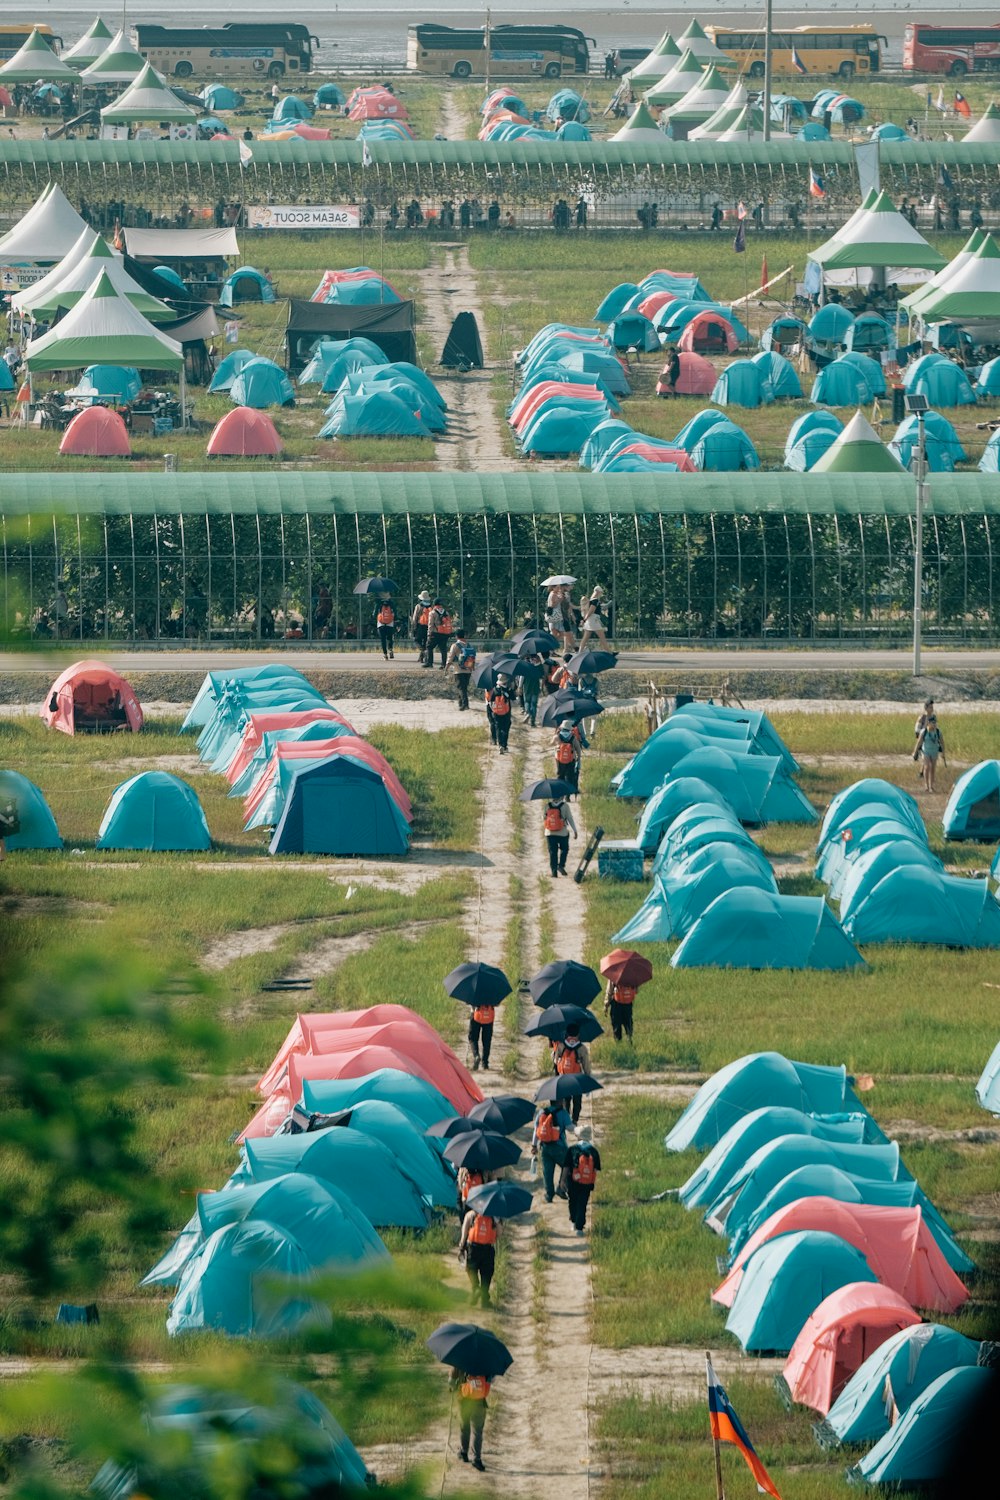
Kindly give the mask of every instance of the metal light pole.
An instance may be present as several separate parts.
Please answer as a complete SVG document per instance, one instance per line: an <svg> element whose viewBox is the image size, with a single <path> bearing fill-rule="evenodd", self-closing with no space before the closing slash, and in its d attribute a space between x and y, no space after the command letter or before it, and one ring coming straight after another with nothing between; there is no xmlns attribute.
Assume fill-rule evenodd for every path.
<svg viewBox="0 0 1000 1500"><path fill-rule="evenodd" d="M763 138L766 143L771 137L770 103L772 88L772 36L773 0L766 0L765 17L764 91L763 100Z"/></svg>
<svg viewBox="0 0 1000 1500"><path fill-rule="evenodd" d="M923 530L924 508L928 497L926 451L925 413L927 409L926 397L907 397L907 405L917 416L918 431L916 471L915 533L913 604L913 656L912 673L915 678L921 674L923 555Z"/></svg>

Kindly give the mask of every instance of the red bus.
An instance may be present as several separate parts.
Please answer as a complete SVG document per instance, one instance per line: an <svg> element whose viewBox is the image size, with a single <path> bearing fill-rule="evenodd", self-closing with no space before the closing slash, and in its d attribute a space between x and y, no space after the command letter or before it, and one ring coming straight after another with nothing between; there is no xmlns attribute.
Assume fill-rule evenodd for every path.
<svg viewBox="0 0 1000 1500"><path fill-rule="evenodd" d="M904 29L903 68L910 71L945 74L957 79L973 73L982 73L1000 70L1000 26L974 27L908 23Z"/></svg>

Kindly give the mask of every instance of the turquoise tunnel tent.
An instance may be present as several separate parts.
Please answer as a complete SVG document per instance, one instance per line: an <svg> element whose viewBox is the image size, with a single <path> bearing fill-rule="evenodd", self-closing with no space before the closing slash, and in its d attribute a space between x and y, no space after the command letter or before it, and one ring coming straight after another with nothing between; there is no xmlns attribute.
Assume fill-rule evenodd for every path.
<svg viewBox="0 0 1000 1500"><path fill-rule="evenodd" d="M816 969L844 971L868 967L821 897L791 896L749 888L725 891L705 911L678 946L670 960L673 968L704 967L758 969Z"/></svg>
<svg viewBox="0 0 1000 1500"><path fill-rule="evenodd" d="M973 840L994 841L1000 838L1000 760L986 760L975 765L957 779L943 814L944 835L948 840Z"/></svg>
<svg viewBox="0 0 1000 1500"><path fill-rule="evenodd" d="M695 803L675 818L664 835L653 859L653 871L654 875L686 860L699 849L706 846L729 844L760 860L766 867L768 859L727 807L711 803Z"/></svg>
<svg viewBox="0 0 1000 1500"><path fill-rule="evenodd" d="M737 1338L745 1352L788 1352L809 1317L825 1298L841 1287L856 1282L877 1282L862 1252L838 1236L814 1229L785 1234L764 1243L748 1260L725 1324L727 1330Z"/></svg>
<svg viewBox="0 0 1000 1500"><path fill-rule="evenodd" d="M992 1053L976 1086L976 1098L982 1107L1000 1117L1000 1043L998 1043Z"/></svg>
<svg viewBox="0 0 1000 1500"><path fill-rule="evenodd" d="M718 725L731 724L748 726L750 737L762 753L778 756L791 774L800 769L791 752L765 712L715 704L693 701L677 705L673 718L689 719L704 723Z"/></svg>
<svg viewBox="0 0 1000 1500"><path fill-rule="evenodd" d="M297 766L269 847L269 853L317 853L333 855L405 855L409 845L409 826L379 773L347 756L337 756L312 764Z"/></svg>
<svg viewBox="0 0 1000 1500"><path fill-rule="evenodd" d="M420 1121L425 1130L431 1125L456 1113L455 1107L437 1088L426 1080L394 1068L381 1068L360 1078L345 1078L327 1081L302 1079L302 1105L293 1112L301 1128L306 1125L311 1114L328 1114L345 1111L364 1099L376 1099L395 1104Z"/></svg>
<svg viewBox="0 0 1000 1500"><path fill-rule="evenodd" d="M0 812L8 822L8 826L16 826L16 831L4 834L5 847L9 851L35 849L61 849L63 845L55 820L40 789L23 774L3 768L0 772Z"/></svg>
<svg viewBox="0 0 1000 1500"><path fill-rule="evenodd" d="M209 393L229 392L243 367L256 357L250 349L238 348L233 350L222 359L217 367L209 385ZM248 673L259 669L236 669Z"/></svg>
<svg viewBox="0 0 1000 1500"><path fill-rule="evenodd" d="M842 871L838 880L838 897L841 921L845 928L857 909L867 900L880 881L897 870L907 866L919 866L935 871L942 871L941 862L924 843L910 839L891 838L887 841L865 849ZM871 832L872 839L884 825L877 825Z"/></svg>
<svg viewBox="0 0 1000 1500"><path fill-rule="evenodd" d="M854 906L861 897L853 881L855 867L868 859L874 852L889 847L898 852L900 865L922 863L929 868L935 868L935 862L922 857L930 852L927 844L916 836L906 825L895 819L871 821L857 832L856 841L852 842L853 829L849 826L845 831L843 844L830 846L823 856L823 873L817 867L817 878L827 882L829 899L841 901L849 883L855 892ZM840 858L835 858L839 850L843 851Z"/></svg>
<svg viewBox="0 0 1000 1500"><path fill-rule="evenodd" d="M850 1086L852 1081L843 1066L825 1066L790 1060L776 1051L749 1054L724 1065L701 1086L663 1142L668 1151L682 1151L694 1146L708 1151L744 1116L765 1106L784 1105L809 1113L827 1115L864 1110Z"/></svg>
<svg viewBox="0 0 1000 1500"><path fill-rule="evenodd" d="M898 1331L870 1355L850 1379L817 1429L817 1437L826 1445L856 1445L876 1441L891 1430L886 1408L887 1380L898 1413L901 1417L936 1379L950 1370L976 1365L979 1345L950 1327L934 1323L925 1323Z"/></svg>
<svg viewBox="0 0 1000 1500"><path fill-rule="evenodd" d="M335 1126L297 1135L277 1135L244 1141L245 1176L257 1183L289 1173L303 1173L331 1184L347 1195L374 1227L426 1228L430 1216L428 1206L417 1187L383 1142L358 1131Z"/></svg>
<svg viewBox="0 0 1000 1500"><path fill-rule="evenodd" d="M295 677L304 687L309 688L306 678L298 669L284 663L279 662L271 664L236 668L207 673L181 726L181 733L203 728L212 718L217 705L227 690L255 683L261 685L269 679ZM247 351L233 351L235 355Z"/></svg>
<svg viewBox="0 0 1000 1500"><path fill-rule="evenodd" d="M891 871L853 905L849 916L844 917L844 930L856 943L911 943L934 944L954 948L1000 948L1000 905L991 891L988 880L952 876L921 864L908 864Z"/></svg>
<svg viewBox="0 0 1000 1500"><path fill-rule="evenodd" d="M683 938L712 902L725 891L751 887L776 893L778 888L771 868L757 855L735 844L706 844L679 865L668 863L655 874L653 887L639 911L613 937L615 944L668 941L672 938Z"/></svg>
<svg viewBox="0 0 1000 1500"><path fill-rule="evenodd" d="M398 1166L415 1185L422 1196L435 1207L451 1209L455 1205L456 1179L454 1171L440 1153L424 1138L424 1124L403 1108L380 1100L361 1100L336 1118L337 1127L355 1130L379 1140L391 1151Z"/></svg>
<svg viewBox="0 0 1000 1500"><path fill-rule="evenodd" d="M752 1111L738 1119L715 1145L678 1191L679 1200L686 1209L709 1205L756 1151L777 1137L790 1134L815 1136L822 1139L857 1144L880 1139L874 1120L864 1111L826 1116L811 1114L788 1105L768 1105Z"/></svg>
<svg viewBox="0 0 1000 1500"><path fill-rule="evenodd" d="M696 777L714 788L726 800L742 823L759 824L771 822L815 822L816 813L802 791L789 777L778 757L753 753L746 743L713 741L679 726L670 736L652 736L640 753L615 777L617 797L648 797L671 777Z"/></svg>
<svg viewBox="0 0 1000 1500"><path fill-rule="evenodd" d="M957 1435L978 1413L981 1418L989 1414L994 1405L997 1370L988 1367L963 1366L942 1373L913 1403L902 1416L848 1472L851 1481L906 1489L947 1479L955 1458L954 1444Z"/></svg>
<svg viewBox="0 0 1000 1500"><path fill-rule="evenodd" d="M846 787L832 799L823 818L817 848L820 853L825 845L838 834L855 810L866 803L875 802L891 806L894 816L910 824L914 832L926 841L926 833L917 802L911 795L895 785L879 778L865 778Z"/></svg>
<svg viewBox="0 0 1000 1500"><path fill-rule="evenodd" d="M232 1223L216 1231L187 1264L168 1314L167 1331L172 1337L187 1332L213 1330L233 1336L281 1337L331 1326L330 1309L311 1294L316 1268L291 1234L264 1220Z"/></svg>
<svg viewBox="0 0 1000 1500"><path fill-rule="evenodd" d="M662 837L677 817L688 807L697 803L711 803L730 812L734 823L738 821L720 792L697 777L671 779L651 795L643 807L639 822L637 840L646 856L654 853Z"/></svg>
<svg viewBox="0 0 1000 1500"><path fill-rule="evenodd" d="M134 849L152 851L205 851L211 847L211 838L205 816L196 793L186 782L166 771L145 771L116 787L101 823L96 846L100 849Z"/></svg>

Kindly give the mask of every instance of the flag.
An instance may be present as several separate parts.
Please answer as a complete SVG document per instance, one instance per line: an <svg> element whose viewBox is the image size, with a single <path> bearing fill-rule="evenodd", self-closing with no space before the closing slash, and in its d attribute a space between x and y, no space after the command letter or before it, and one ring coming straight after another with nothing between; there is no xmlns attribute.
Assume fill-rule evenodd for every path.
<svg viewBox="0 0 1000 1500"><path fill-rule="evenodd" d="M373 158L370 151L367 138L362 138L362 167L370 167L373 163Z"/></svg>
<svg viewBox="0 0 1000 1500"><path fill-rule="evenodd" d="M969 103L961 93L956 91L954 98L954 109L958 114L967 119L971 117L971 109Z"/></svg>
<svg viewBox="0 0 1000 1500"><path fill-rule="evenodd" d="M708 1397L711 1436L715 1442L731 1444L739 1450L753 1475L759 1491L780 1500L779 1493L760 1459L729 1401L728 1396L716 1377L710 1357L706 1356L707 1362Z"/></svg>
<svg viewBox="0 0 1000 1500"><path fill-rule="evenodd" d="M804 74L808 71L806 66L803 62L794 44L791 50L791 57L792 65L799 74Z"/></svg>
<svg viewBox="0 0 1000 1500"><path fill-rule="evenodd" d="M937 98L934 102L934 106L939 112L944 112L945 108L943 92L943 84L939 89Z"/></svg>
<svg viewBox="0 0 1000 1500"><path fill-rule="evenodd" d="M767 286L769 278L766 253L762 256L761 273L761 281L760 285L762 290Z"/></svg>
<svg viewBox="0 0 1000 1500"><path fill-rule="evenodd" d="M946 167L942 163L938 170L938 186L949 192L952 191L954 186L953 181Z"/></svg>
<svg viewBox="0 0 1000 1500"><path fill-rule="evenodd" d="M249 147L245 141L239 140L239 157L241 166L246 167L253 159L253 155Z"/></svg>
<svg viewBox="0 0 1000 1500"><path fill-rule="evenodd" d="M744 252L746 248L746 231L745 218L741 217L739 221L733 244L733 249L735 253L739 254Z"/></svg>
<svg viewBox="0 0 1000 1500"><path fill-rule="evenodd" d="M811 166L810 168L809 175L809 192L811 196L818 199L823 199L826 195L822 179Z"/></svg>

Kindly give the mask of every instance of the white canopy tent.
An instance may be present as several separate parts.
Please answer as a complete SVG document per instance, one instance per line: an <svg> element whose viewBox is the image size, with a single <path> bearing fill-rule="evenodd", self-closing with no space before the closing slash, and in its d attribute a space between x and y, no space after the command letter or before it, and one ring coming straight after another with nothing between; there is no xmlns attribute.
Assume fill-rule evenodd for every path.
<svg viewBox="0 0 1000 1500"><path fill-rule="evenodd" d="M1000 143L1000 108L992 101L986 111L975 123L964 138L964 142L975 143Z"/></svg>
<svg viewBox="0 0 1000 1500"><path fill-rule="evenodd" d="M83 69L79 76L82 82L98 87L130 84L146 67L146 59L134 48L123 30L119 30L98 59Z"/></svg>
<svg viewBox="0 0 1000 1500"><path fill-rule="evenodd" d="M874 197L870 194L863 205L831 239L809 253L809 259L821 267L824 281L864 285L873 283L883 285L890 281L900 284L922 282L946 265L945 257L932 247L896 208L887 193L879 192Z"/></svg>
<svg viewBox="0 0 1000 1500"><path fill-rule="evenodd" d="M58 185L50 183L38 200L28 212L0 241L0 265L26 263L51 265L60 261L72 250L81 235L88 227Z"/></svg>
<svg viewBox="0 0 1000 1500"><path fill-rule="evenodd" d="M660 129L645 103L640 101L633 113L617 132L609 138L612 142L643 143L666 143L666 137Z"/></svg>
<svg viewBox="0 0 1000 1500"><path fill-rule="evenodd" d="M665 108L675 103L681 98L704 77L706 66L691 51L686 51L683 55L665 75L643 95L644 100L653 107Z"/></svg>
<svg viewBox="0 0 1000 1500"><path fill-rule="evenodd" d="M688 140L707 140L716 139L725 131L729 130L742 112L748 101L748 92L740 79L732 88L724 101L708 119L689 133Z"/></svg>
<svg viewBox="0 0 1000 1500"><path fill-rule="evenodd" d="M103 54L112 38L113 34L100 17L96 17L84 35L71 47L62 53L62 60L72 68L79 71L93 63Z"/></svg>
<svg viewBox="0 0 1000 1500"><path fill-rule="evenodd" d="M58 308L68 309L77 305L102 274L106 277L117 294L124 297L151 322L170 322L177 318L174 310L147 292L126 270L123 257L113 251L99 234L85 255L47 287L42 296L33 288L30 303L35 316L54 315Z"/></svg>
<svg viewBox="0 0 1000 1500"><path fill-rule="evenodd" d="M143 70L114 102L101 110L102 123L127 124L146 121L169 122L191 122L198 118L197 111L177 98L160 74L147 62Z"/></svg>
<svg viewBox="0 0 1000 1500"><path fill-rule="evenodd" d="M58 57L39 31L34 30L16 54L0 67L0 84L47 82L76 82L76 73Z"/></svg>
<svg viewBox="0 0 1000 1500"><path fill-rule="evenodd" d="M28 314L36 301L40 303L51 289L87 255L99 236L98 232L85 226L78 238L69 251L45 276L11 298L11 306L17 312L23 315Z"/></svg>
<svg viewBox="0 0 1000 1500"><path fill-rule="evenodd" d="M664 76L681 56L681 50L668 30L648 55L629 72L629 80L655 80Z"/></svg>

